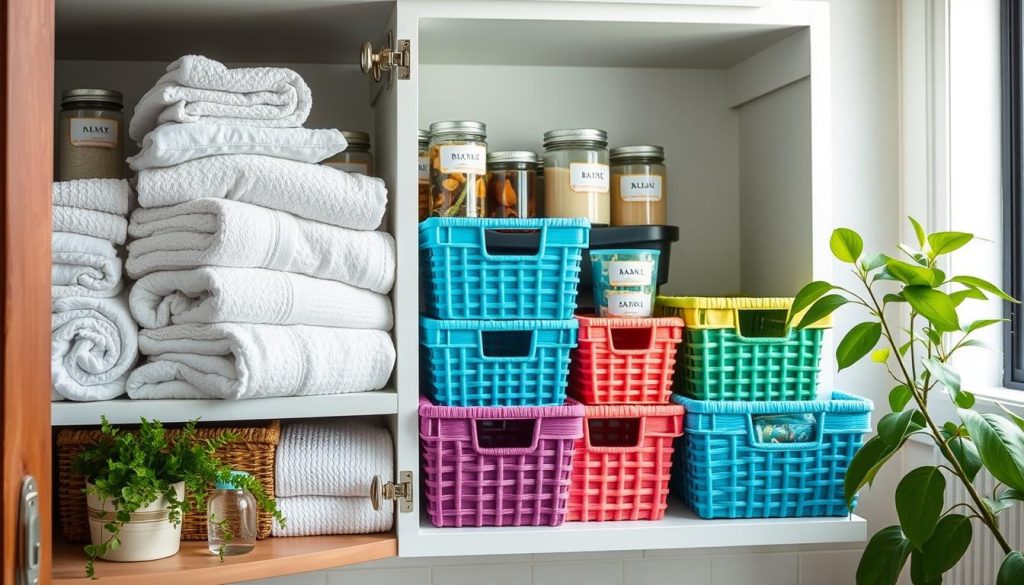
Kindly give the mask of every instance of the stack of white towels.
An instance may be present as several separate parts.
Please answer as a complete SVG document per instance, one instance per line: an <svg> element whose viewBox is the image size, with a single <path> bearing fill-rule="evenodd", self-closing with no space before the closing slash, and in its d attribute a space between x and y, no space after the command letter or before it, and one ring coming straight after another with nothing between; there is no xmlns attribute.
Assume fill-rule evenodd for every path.
<svg viewBox="0 0 1024 585"><path fill-rule="evenodd" d="M52 400L94 401L111 399L124 394L128 375L138 356L138 329L129 312L122 274L123 263L117 248L125 243L128 213L132 199L132 191L127 181L114 179L84 179L53 183L53 221L51 278L52 288L51 374L52 384Z"/></svg>
<svg viewBox="0 0 1024 585"><path fill-rule="evenodd" d="M140 208L131 215L126 271L136 282L130 291L130 308L141 327L138 346L148 361L133 372L127 382L128 395L135 399L186 398L239 399L368 391L384 387L394 366L395 352L389 332L394 322L388 294L394 282L395 248L392 236L376 230L385 210L387 194L383 181L315 164L347 147L340 131L302 129L312 103L309 88L296 72L281 68L230 69L205 57L187 56L171 64L166 73L136 106L128 134L142 146L139 154L128 161L136 174Z"/></svg>
<svg viewBox="0 0 1024 585"><path fill-rule="evenodd" d="M373 510L367 500L373 475L378 475L385 482L393 480L394 471L393 443L388 429L370 420L348 418L331 420L297 421L283 424L281 438L275 457L275 492L277 505L287 520L284 528L274 523L271 536L302 536L373 533L391 530L394 504L387 503L378 511Z"/></svg>

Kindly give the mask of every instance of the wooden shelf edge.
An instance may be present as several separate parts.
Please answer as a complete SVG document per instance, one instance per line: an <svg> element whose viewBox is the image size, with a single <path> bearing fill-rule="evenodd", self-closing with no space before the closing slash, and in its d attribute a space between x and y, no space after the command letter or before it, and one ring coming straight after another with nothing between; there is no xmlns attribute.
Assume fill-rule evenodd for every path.
<svg viewBox="0 0 1024 585"><path fill-rule="evenodd" d="M61 585L177 585L218 585L325 569L397 556L397 540L393 532L383 534L282 538L270 538L259 542L253 552L245 555L228 557L222 562L209 552L206 542L182 542L180 553L169 558L146 562L124 563L96 561L97 580L89 580L84 573L85 556L80 545L62 543L56 545L53 554L53 583Z"/></svg>

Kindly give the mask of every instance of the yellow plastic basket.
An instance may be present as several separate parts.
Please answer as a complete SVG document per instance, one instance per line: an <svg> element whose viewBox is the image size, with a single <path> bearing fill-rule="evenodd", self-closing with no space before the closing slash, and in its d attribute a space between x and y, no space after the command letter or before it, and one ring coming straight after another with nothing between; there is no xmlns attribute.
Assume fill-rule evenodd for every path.
<svg viewBox="0 0 1024 585"><path fill-rule="evenodd" d="M794 299L782 297L776 298L728 297L688 297L658 296L656 300L656 314L660 316L673 316L683 318L687 329L739 329L741 321L740 315L741 311L786 311L787 318ZM812 329L827 329L832 327L832 320L830 316L816 322L808 327ZM799 322L806 310L805 308L793 320L794 324Z"/></svg>

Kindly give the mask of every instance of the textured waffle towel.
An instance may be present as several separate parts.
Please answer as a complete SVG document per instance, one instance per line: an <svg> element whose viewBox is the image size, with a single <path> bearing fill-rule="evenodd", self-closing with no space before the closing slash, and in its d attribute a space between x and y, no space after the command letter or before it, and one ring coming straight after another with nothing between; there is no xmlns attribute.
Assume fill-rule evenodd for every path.
<svg viewBox="0 0 1024 585"><path fill-rule="evenodd" d="M129 256L125 268L134 279L156 271L189 269L205 265L266 268L333 280L381 293L389 292L394 282L395 268L395 246L393 236L377 231L355 231L297 218L285 213L234 201L218 199L201 199L166 208L139 209L132 215L131 234L137 239L129 244Z"/></svg>
<svg viewBox="0 0 1024 585"><path fill-rule="evenodd" d="M53 298L76 296L109 297L116 296L123 289L122 272L123 264L114 247L109 241L92 237L69 233L52 233L52 253L51 276Z"/></svg>
<svg viewBox="0 0 1024 585"><path fill-rule="evenodd" d="M350 229L373 230L380 225L387 203L387 191L381 179L348 173L323 165L305 163L267 156L238 154L201 158L170 167L145 170L138 173L137 186L140 207L153 207L173 205L201 198L219 198L235 200L285 212L308 219Z"/></svg>
<svg viewBox="0 0 1024 585"><path fill-rule="evenodd" d="M167 122L202 122L268 127L297 127L302 125L308 116L312 105L311 91L300 75L290 69L265 67L229 69L219 62L201 56L187 55L169 64L167 71L141 99L135 108L129 127L129 137L138 142L158 125Z"/></svg>
<svg viewBox="0 0 1024 585"><path fill-rule="evenodd" d="M275 492L278 497L303 496L347 496L367 498L374 474L380 476L383 481L390 481L394 475L393 441L387 428L366 420L351 418L292 422L282 426L281 439L275 455Z"/></svg>
<svg viewBox="0 0 1024 585"><path fill-rule="evenodd" d="M66 232L104 239L115 244L124 244L126 237L128 221L124 216L92 210L54 205L53 210L53 221L52 228L54 232Z"/></svg>
<svg viewBox="0 0 1024 585"><path fill-rule="evenodd" d="M140 350L150 361L132 372L127 383L129 397L137 399L189 398L241 399L306 395L338 394L382 389L390 377L395 360L395 350L390 336L383 331L344 329L296 325L289 326L219 323L202 325L188 324L141 331L139 342Z"/></svg>
<svg viewBox="0 0 1024 585"><path fill-rule="evenodd" d="M355 497L297 496L276 499L276 504L287 520L287 528L281 528L276 522L272 527L272 537L310 536L342 534L361 534L383 532L391 530L393 521L393 505L384 505L380 511L373 510L367 496Z"/></svg>
<svg viewBox="0 0 1024 585"><path fill-rule="evenodd" d="M143 328L157 328L175 324L228 322L288 325L311 325L360 329L390 330L392 326L392 307L387 296L334 281L318 279L292 273L253 268L208 267L190 270L158 272L147 275L133 285L130 296L131 311Z"/></svg>
<svg viewBox="0 0 1024 585"><path fill-rule="evenodd" d="M124 393L127 374L135 363L138 355L138 329L129 312L124 295L111 298L68 297L54 300L52 305L51 372L54 399L67 399L81 401L108 400Z"/></svg>
<svg viewBox="0 0 1024 585"><path fill-rule="evenodd" d="M128 213L132 196L132 191L127 181L122 179L83 179L53 183L52 189L53 205L91 210L124 216Z"/></svg>

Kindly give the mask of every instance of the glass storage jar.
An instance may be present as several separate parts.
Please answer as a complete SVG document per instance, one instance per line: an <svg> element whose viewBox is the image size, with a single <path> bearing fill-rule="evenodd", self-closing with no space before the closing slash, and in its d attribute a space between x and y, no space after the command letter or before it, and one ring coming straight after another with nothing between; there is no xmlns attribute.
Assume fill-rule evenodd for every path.
<svg viewBox="0 0 1024 585"><path fill-rule="evenodd" d="M323 164L342 171L361 174L368 176L374 176L373 159L370 149L371 145L368 133L359 131L345 130L341 132L348 144L345 150L324 161Z"/></svg>
<svg viewBox="0 0 1024 585"><path fill-rule="evenodd" d="M487 185L489 217L497 218L536 218L536 173L537 155L531 151L500 151L487 154Z"/></svg>
<svg viewBox="0 0 1024 585"><path fill-rule="evenodd" d="M483 218L488 216L485 179L487 153L485 124L474 121L444 121L431 124L429 153L430 163L430 216Z"/></svg>
<svg viewBox="0 0 1024 585"><path fill-rule="evenodd" d="M667 194L666 171L664 163L664 150L661 146L649 145L638 145L614 148L610 150L611 172L611 223L615 226L644 225L662 225L666 223Z"/></svg>
<svg viewBox="0 0 1024 585"><path fill-rule="evenodd" d="M545 214L549 217L586 217L593 224L610 224L609 185L610 181L606 132L598 129L566 129L545 132L543 141L545 150L544 158Z"/></svg>
<svg viewBox="0 0 1024 585"><path fill-rule="evenodd" d="M545 193L544 180L544 169L543 158L539 156L536 169L535 192L534 201L535 199L535 205L536 217L545 217L545 211L543 199Z"/></svg>
<svg viewBox="0 0 1024 585"><path fill-rule="evenodd" d="M123 95L118 91L103 89L70 89L62 93L59 117L58 175L60 181L97 178L124 178L126 174L123 134Z"/></svg>
<svg viewBox="0 0 1024 585"><path fill-rule="evenodd" d="M249 477L249 473L240 471L231 471L231 480L224 482L217 482L214 491L207 504L208 529L208 546L211 554L236 555L249 553L256 547L257 531L257 502L251 493L234 482L235 478Z"/></svg>
<svg viewBox="0 0 1024 585"><path fill-rule="evenodd" d="M419 129L418 132L418 219L422 222L430 216L429 204L430 181L429 164L429 144L430 134L428 130Z"/></svg>

